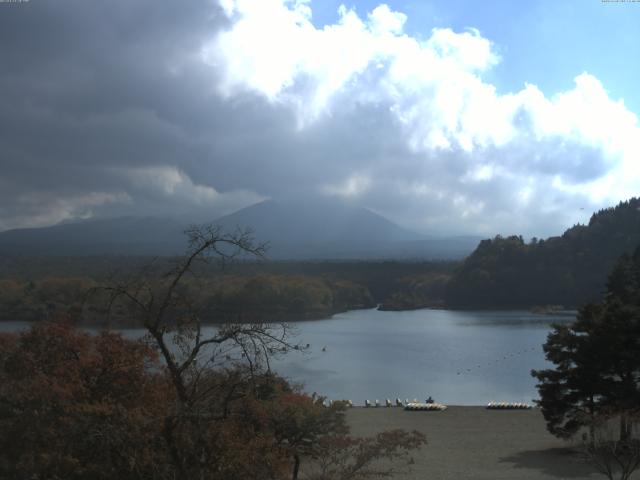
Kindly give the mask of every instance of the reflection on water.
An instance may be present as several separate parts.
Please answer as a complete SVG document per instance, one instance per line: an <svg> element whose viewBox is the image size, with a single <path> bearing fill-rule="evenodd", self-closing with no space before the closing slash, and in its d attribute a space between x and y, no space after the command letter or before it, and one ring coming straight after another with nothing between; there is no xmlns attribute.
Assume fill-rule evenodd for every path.
<svg viewBox="0 0 640 480"><path fill-rule="evenodd" d="M493 401L528 402L537 397L534 380L530 375L531 369L546 368L542 347L552 323L570 322L575 318L566 315L552 316L520 311L454 311L425 309L401 312L359 310L336 315L332 319L294 323L298 343L312 345L307 353L293 352L273 362L273 369L293 381L303 383L307 391L320 393L331 399L350 399L360 406L367 399L371 400L397 397L423 400L430 395L437 401L457 405L477 405ZM27 325L21 322L0 322L0 331L14 331ZM144 332L140 330L122 330L127 338L139 338Z"/></svg>
<svg viewBox="0 0 640 480"><path fill-rule="evenodd" d="M311 353L295 352L276 362L276 370L293 380L304 382L308 391L316 391L334 399L346 398L363 405L365 399L371 400L397 397L423 400L430 395L438 401L450 404L466 405L483 404L492 400L528 402L537 397L534 380L529 371L546 367L542 348L551 324L572 321L574 317L541 315L522 311L466 311L422 310L402 312L384 312L373 310L360 310L337 315L330 320L296 323L299 341L311 344Z"/></svg>

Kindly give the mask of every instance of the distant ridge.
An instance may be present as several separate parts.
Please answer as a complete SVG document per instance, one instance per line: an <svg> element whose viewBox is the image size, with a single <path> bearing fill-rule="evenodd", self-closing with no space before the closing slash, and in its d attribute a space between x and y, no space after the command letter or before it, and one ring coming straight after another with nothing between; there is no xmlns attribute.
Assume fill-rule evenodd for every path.
<svg viewBox="0 0 640 480"><path fill-rule="evenodd" d="M314 200L290 201L268 200L245 208L230 215L220 218L216 222L228 230L243 226L250 227L256 239L269 242L268 257L275 259L420 259L457 259L468 255L478 243L481 237L450 237L446 238L428 237L405 229L368 209L333 200Z"/></svg>
<svg viewBox="0 0 640 480"><path fill-rule="evenodd" d="M117 217L119 218L92 219L74 223L65 223L47 227L19 229L0 232L0 253L30 255L91 255L112 254L135 255L173 255L183 253L187 244L183 232L185 226L174 219L150 217Z"/></svg>
<svg viewBox="0 0 640 480"><path fill-rule="evenodd" d="M462 237L440 238L424 236L410 231L367 209L332 200L281 201L267 200L213 221L227 231L250 228L256 241L269 243L267 257L273 259L305 260L342 259L456 259L469 254L478 243L480 237ZM140 217L121 217L106 219L96 219L41 228L19 229L0 233L0 254L87 255L113 254L130 255L175 255L183 253L186 247L186 238L182 233L191 222L169 218Z"/></svg>
<svg viewBox="0 0 640 480"><path fill-rule="evenodd" d="M593 214L588 225L577 225L565 231L562 236L526 243L520 236L502 237L482 241L471 255L461 264L448 284L447 301L449 306L467 308L513 308L553 305L578 306L591 301L599 301L604 291L607 277L619 257L623 254L632 252L640 243L640 198L633 198L614 207L601 210Z"/></svg>
<svg viewBox="0 0 640 480"><path fill-rule="evenodd" d="M286 202L267 200L219 219L215 222L230 230L240 227L250 227L256 239L269 242L269 256L277 258L324 258L378 254L382 247L400 242L418 241L424 237L403 229L383 217L363 208L358 208L336 202L326 201Z"/></svg>

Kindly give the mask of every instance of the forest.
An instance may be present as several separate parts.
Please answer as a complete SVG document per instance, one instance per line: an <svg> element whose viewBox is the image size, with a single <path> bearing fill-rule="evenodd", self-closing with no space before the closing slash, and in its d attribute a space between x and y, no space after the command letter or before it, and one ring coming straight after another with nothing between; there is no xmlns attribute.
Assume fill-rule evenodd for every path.
<svg viewBox="0 0 640 480"><path fill-rule="evenodd" d="M313 277L261 275L244 277L228 275L211 279L184 280L183 291L197 303L203 316L216 322L234 321L249 322L257 320L266 321L301 320L327 317L341 311L375 306L369 292L365 287L346 281L331 281ZM136 319L125 305L117 304L107 314L105 307L109 300L99 293L99 283L90 278L66 277L48 277L36 281L0 280L0 320L25 321L36 321L54 318L59 313L71 314L86 324L120 326L136 326Z"/></svg>
<svg viewBox="0 0 640 480"><path fill-rule="evenodd" d="M268 320L296 320L325 318L339 312L383 304L385 308L434 306L441 303L444 283L455 266L455 262L295 262L242 261L224 265L198 265L197 276L185 280L183 286L198 303L209 322ZM109 317L99 314L106 300L98 295L86 295L92 290L112 282L135 278L143 273L160 280L164 268L174 260L170 258L124 257L94 257L76 258L34 257L27 259L6 256L0 268L0 321L36 321L53 317L57 313L84 314L80 317L88 324L135 325L135 320L123 307L112 310Z"/></svg>
<svg viewBox="0 0 640 480"><path fill-rule="evenodd" d="M540 240L533 238L527 242L520 236L497 237L481 242L473 253L460 264L446 285L445 302L450 308L515 308L553 305L573 307L598 300L604 291L607 276L621 255L632 251L640 242L640 199L633 198L614 207L601 210L593 214L587 225L577 225L565 231L563 235Z"/></svg>
<svg viewBox="0 0 640 480"><path fill-rule="evenodd" d="M241 260L224 264L213 263L199 266L193 277L185 281L183 287L194 297L208 318L214 321L290 320L320 319L345 310L379 307L384 310L404 310L420 308L485 309L532 308L550 306L569 309L599 299L604 290L606 277L620 255L631 252L640 242L640 199L633 198L616 206L594 213L587 225L575 225L556 238L526 240L521 236L500 236L482 241L471 255L461 262L449 261L297 261ZM163 270L175 258L138 256L34 257L4 256L0 258L0 320L18 320L33 321L49 318L56 313L82 313L83 322L95 324L132 325L136 322L123 307L111 312L109 319L100 314L104 299L86 294L98 286L144 274L159 279Z"/></svg>
<svg viewBox="0 0 640 480"><path fill-rule="evenodd" d="M109 309L126 308L147 332L146 339L130 340L108 329L93 335L74 327L74 314L56 312L49 321L35 323L30 329L16 333L0 333L0 477L15 479L135 479L178 480L214 478L227 480L305 478L309 480L390 477L412 465L411 453L426 443L424 435L416 431L388 430L369 437L351 437L345 417L347 403L339 401L327 405L323 397L307 394L270 370L270 359L305 347L295 343L285 323L227 323L210 332L203 332L198 298L191 297L197 285L184 286L184 281L193 277L195 264L206 262L206 253L217 252L218 244L231 244L244 251L259 254L246 237L227 236L214 229L193 232L192 249L161 275L120 279L95 290L108 299ZM267 280L249 288L259 291L278 288ZM296 284L286 286L295 291L291 297L299 295ZM321 287L313 284L305 290Z"/></svg>

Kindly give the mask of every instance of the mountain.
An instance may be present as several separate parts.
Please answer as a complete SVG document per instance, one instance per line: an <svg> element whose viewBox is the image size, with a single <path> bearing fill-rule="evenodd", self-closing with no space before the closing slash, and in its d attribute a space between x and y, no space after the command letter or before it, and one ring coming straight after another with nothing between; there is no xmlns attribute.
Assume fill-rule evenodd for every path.
<svg viewBox="0 0 640 480"><path fill-rule="evenodd" d="M461 258L470 253L479 241L479 237L460 237L446 238L426 237L402 228L370 210L335 201L281 201L270 200L248 207L214 221L227 232L250 227L257 242L269 242L267 257L274 259L310 260L331 259L438 259ZM125 254L174 255L185 252L186 243L183 231L189 225L186 220L150 218L122 217L107 219L96 219L41 228L11 230L0 233L0 253L72 255Z"/></svg>
<svg viewBox="0 0 640 480"><path fill-rule="evenodd" d="M361 245L372 241L379 243L420 240L421 236L401 228L385 218L366 209L356 207L336 201L285 201L267 200L240 210L215 222L227 228L234 228L238 226L248 226L254 231L256 238L265 239L271 242L282 244L320 244L344 242Z"/></svg>
<svg viewBox="0 0 640 480"><path fill-rule="evenodd" d="M43 255L98 255L102 254L153 255L179 254L185 251L186 244L183 232L185 226L177 220L151 217L120 217L118 218L94 219L39 228L18 229L0 232L0 254Z"/></svg>
<svg viewBox="0 0 640 480"><path fill-rule="evenodd" d="M565 231L562 236L526 243L521 236L497 237L491 240L483 240L476 249L456 270L447 287L447 304L452 307L473 308L514 308L553 305L578 306L588 302L600 301L605 288L606 279L619 257L634 250L640 243L640 198L633 198L612 208L602 210L592 215L588 225L577 225Z"/></svg>
<svg viewBox="0 0 640 480"><path fill-rule="evenodd" d="M268 200L243 209L215 221L228 230L245 227L250 227L255 238L269 243L268 257L279 259L369 259L392 258L400 259L419 258L460 258L470 253L479 241L479 237L466 237L444 238L427 237L402 228L382 216L364 208L352 206L341 202L325 200L289 202Z"/></svg>

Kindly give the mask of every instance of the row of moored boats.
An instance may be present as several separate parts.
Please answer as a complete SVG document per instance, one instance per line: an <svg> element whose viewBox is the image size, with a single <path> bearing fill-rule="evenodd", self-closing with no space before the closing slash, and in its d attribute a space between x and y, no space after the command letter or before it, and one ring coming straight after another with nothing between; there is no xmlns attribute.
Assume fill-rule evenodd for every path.
<svg viewBox="0 0 640 480"><path fill-rule="evenodd" d="M503 410L504 409L531 409L532 407L531 405L524 403L518 403L496 402L490 402L486 408L489 409Z"/></svg>
<svg viewBox="0 0 640 480"><path fill-rule="evenodd" d="M417 411L443 411L447 409L446 405L435 402L429 397L426 402L422 403L415 399L411 401L408 399L403 400L396 398L394 403L388 398L382 403L377 399L373 401L365 400L364 408L387 407L401 407L406 410ZM485 408L495 410L525 410L533 408L528 403L509 402L489 402ZM351 400L344 402L350 407L355 406ZM332 403L329 400L329 405Z"/></svg>

